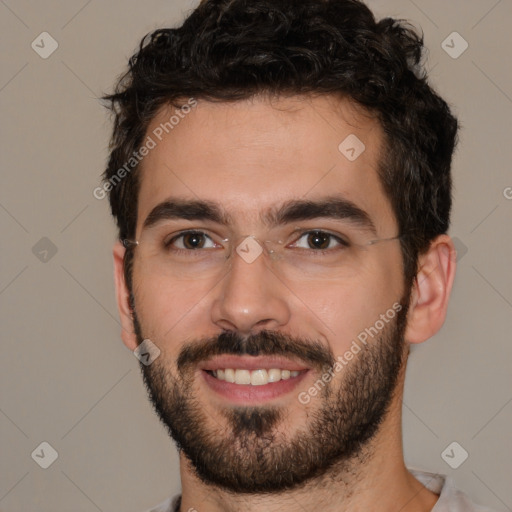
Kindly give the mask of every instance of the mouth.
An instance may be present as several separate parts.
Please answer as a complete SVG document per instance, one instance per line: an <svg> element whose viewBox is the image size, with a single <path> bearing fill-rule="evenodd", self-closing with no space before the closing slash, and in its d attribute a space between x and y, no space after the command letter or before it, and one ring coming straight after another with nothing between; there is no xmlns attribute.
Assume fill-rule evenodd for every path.
<svg viewBox="0 0 512 512"><path fill-rule="evenodd" d="M260 386L296 377L301 373L297 370L291 370L272 368L267 370L263 368L255 370L225 368L209 371L207 371L208 373L219 380L240 385Z"/></svg>
<svg viewBox="0 0 512 512"><path fill-rule="evenodd" d="M247 405L269 401L291 393L303 379L310 369L301 364L284 358L254 356L221 356L213 359L204 364L201 370L204 381L215 394L231 402Z"/></svg>

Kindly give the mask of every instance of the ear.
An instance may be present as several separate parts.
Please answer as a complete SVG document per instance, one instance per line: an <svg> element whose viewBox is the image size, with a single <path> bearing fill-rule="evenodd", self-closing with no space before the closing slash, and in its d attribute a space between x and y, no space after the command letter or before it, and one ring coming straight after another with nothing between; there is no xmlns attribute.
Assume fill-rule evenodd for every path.
<svg viewBox="0 0 512 512"><path fill-rule="evenodd" d="M117 304L121 322L121 335L123 343L132 351L136 349L138 345L136 336L134 331L134 327L132 313L129 302L129 291L126 284L124 273L124 257L126 250L122 243L119 240L114 246L113 250L114 268L114 277L115 283Z"/></svg>
<svg viewBox="0 0 512 512"><path fill-rule="evenodd" d="M405 338L409 343L420 343L431 337L439 331L445 320L450 295L454 279L456 267L456 251L452 239L447 235L440 235L432 242L428 251L420 256L418 264L419 269L414 282L412 291Z"/></svg>

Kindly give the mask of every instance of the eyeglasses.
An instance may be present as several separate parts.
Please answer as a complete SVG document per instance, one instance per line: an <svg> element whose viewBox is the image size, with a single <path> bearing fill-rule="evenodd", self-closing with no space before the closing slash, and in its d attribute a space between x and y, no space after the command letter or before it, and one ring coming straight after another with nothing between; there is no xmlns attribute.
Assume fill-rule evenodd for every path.
<svg viewBox="0 0 512 512"><path fill-rule="evenodd" d="M123 240L124 246L129 250L135 250L145 271L156 272L160 277L184 281L220 277L231 269L237 257L247 265L258 265L261 260L281 277L291 281L346 279L363 271L370 263L369 259L372 248L400 239L400 235L387 238L373 238L367 230L358 229L349 223L334 230L298 226L283 228L262 238L252 235L222 236L218 229L193 228L179 229L176 224L157 226L144 230L138 240Z"/></svg>

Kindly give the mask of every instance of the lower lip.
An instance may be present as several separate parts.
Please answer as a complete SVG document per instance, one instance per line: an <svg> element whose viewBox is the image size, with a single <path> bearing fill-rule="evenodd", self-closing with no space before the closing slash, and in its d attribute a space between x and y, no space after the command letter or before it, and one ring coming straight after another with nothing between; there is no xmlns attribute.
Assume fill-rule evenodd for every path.
<svg viewBox="0 0 512 512"><path fill-rule="evenodd" d="M309 371L307 370L294 377L284 380L257 386L231 383L216 378L204 370L202 370L203 377L207 385L215 392L231 402L242 404L251 404L264 402L281 397L293 391L305 377Z"/></svg>

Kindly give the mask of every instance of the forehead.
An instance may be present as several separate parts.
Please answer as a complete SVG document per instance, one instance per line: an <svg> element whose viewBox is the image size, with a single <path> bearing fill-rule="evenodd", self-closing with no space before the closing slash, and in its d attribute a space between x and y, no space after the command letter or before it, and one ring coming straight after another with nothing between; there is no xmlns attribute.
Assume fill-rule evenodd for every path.
<svg viewBox="0 0 512 512"><path fill-rule="evenodd" d="M257 223L261 211L276 207L292 199L313 200L327 196L338 196L353 202L370 214L376 225L395 224L390 204L384 194L377 172L383 139L379 123L362 110L346 100L325 96L316 97L295 96L273 99L259 97L228 103L216 103L200 100L190 111L186 110L177 116L175 107L163 107L149 125L146 136L152 139L154 146L142 160L138 212L138 228L156 204L174 198L212 201L219 204L236 222Z"/></svg>

